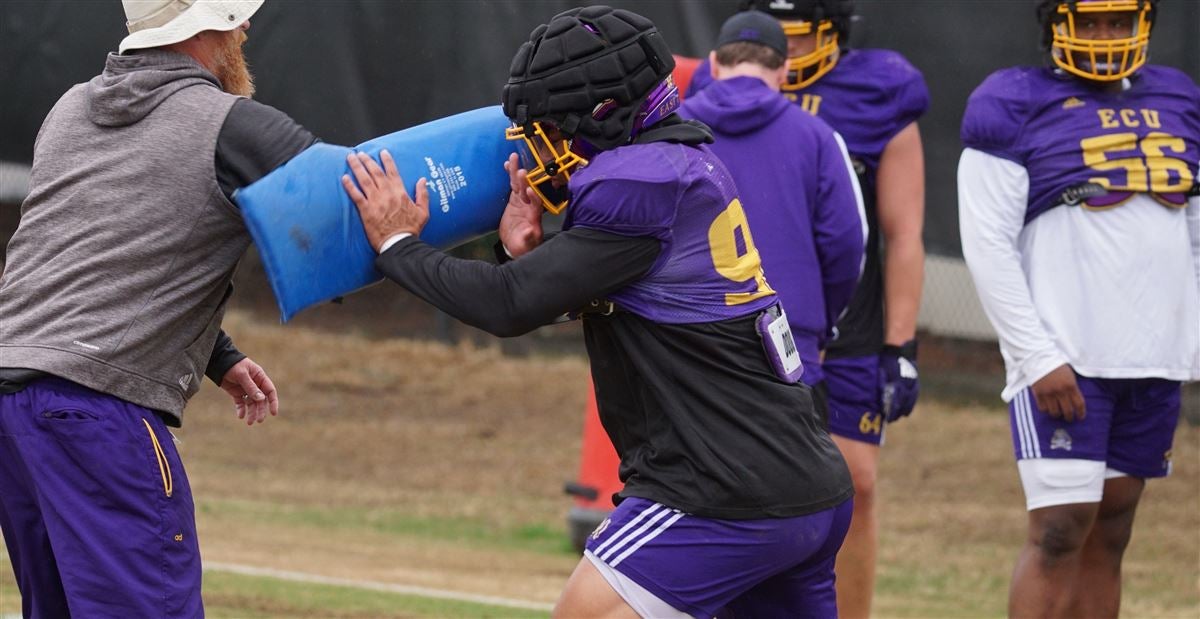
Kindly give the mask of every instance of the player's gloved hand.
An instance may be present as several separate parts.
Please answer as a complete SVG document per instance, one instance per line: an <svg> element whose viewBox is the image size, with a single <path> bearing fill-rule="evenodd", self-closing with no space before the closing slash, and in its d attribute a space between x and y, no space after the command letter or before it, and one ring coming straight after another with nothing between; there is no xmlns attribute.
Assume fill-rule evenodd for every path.
<svg viewBox="0 0 1200 619"><path fill-rule="evenodd" d="M917 346L915 340L911 340L900 346L885 345L880 354L879 360L878 377L880 388L880 410L887 422L891 423L911 413L918 398L919 390L919 379L916 361Z"/></svg>

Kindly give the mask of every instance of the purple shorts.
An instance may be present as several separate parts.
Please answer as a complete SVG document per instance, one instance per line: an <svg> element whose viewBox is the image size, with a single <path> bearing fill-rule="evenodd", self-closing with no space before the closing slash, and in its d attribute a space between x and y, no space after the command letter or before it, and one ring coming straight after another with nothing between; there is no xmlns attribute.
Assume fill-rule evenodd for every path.
<svg viewBox="0 0 1200 619"><path fill-rule="evenodd" d="M1015 455L1018 460L1034 458L1065 458L1104 461L1107 467L1135 477L1150 478L1166 476L1170 469L1170 452L1181 409L1181 382L1161 379L1110 379L1090 378L1076 375L1077 383L1086 403L1085 419L1069 422L1052 417L1039 409L1030 388L1023 390L1010 403L1010 417Z"/></svg>
<svg viewBox="0 0 1200 619"><path fill-rule="evenodd" d="M834 560L849 527L852 510L852 499L821 512L792 518L745 520L719 520L691 516L646 499L631 498L624 500L587 540L586 551L674 608L698 619L752 617L832 618L837 617Z"/></svg>
<svg viewBox="0 0 1200 619"><path fill-rule="evenodd" d="M879 446L884 439L885 421L880 410L878 356L872 356L855 357L826 360L823 366L829 397L828 403L831 434Z"/></svg>
<svg viewBox="0 0 1200 619"><path fill-rule="evenodd" d="M22 599L24 617L203 617L200 593L201 567L190 487L169 431L155 412L59 378L33 380L23 391L0 396L0 523Z"/></svg>

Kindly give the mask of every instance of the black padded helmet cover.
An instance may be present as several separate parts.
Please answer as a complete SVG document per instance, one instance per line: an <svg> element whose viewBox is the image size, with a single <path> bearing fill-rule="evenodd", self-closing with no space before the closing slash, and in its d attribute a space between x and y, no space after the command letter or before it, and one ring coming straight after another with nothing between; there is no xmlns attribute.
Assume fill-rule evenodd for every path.
<svg viewBox="0 0 1200 619"><path fill-rule="evenodd" d="M601 6L591 6L564 11L534 30L515 55L507 84L503 87L502 102L505 114L517 124L528 129L535 122L549 122L569 136L581 138L602 151L628 143L640 107L654 88L670 75L675 63L667 45L651 21L630 11ZM609 99L616 105L611 113L593 119L594 110Z"/></svg>

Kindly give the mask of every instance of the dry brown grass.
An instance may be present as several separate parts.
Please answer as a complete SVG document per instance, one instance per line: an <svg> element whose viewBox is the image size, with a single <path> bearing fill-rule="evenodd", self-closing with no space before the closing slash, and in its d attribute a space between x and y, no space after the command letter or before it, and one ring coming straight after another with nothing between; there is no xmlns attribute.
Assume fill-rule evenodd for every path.
<svg viewBox="0 0 1200 619"><path fill-rule="evenodd" d="M947 408L925 399L912 417L888 428L888 442L882 453L879 489L881 496L880 590L877 609L884 616L1003 616L1010 572L1025 531L1024 499L1014 464L1007 416L1001 408ZM1149 482L1136 519L1133 540L1124 560L1123 615L1130 617L1200 617L1200 479L1200 429L1181 425L1176 435L1173 476Z"/></svg>
<svg viewBox="0 0 1200 619"><path fill-rule="evenodd" d="M582 359L510 359L491 349L346 337L266 326L235 316L230 326L242 345L270 368L285 395L285 417L245 432L224 420L226 405L210 391L189 413L188 428L189 456L201 501L224 497L299 505L393 509L420 516L486 519L509 527L543 523L559 528L568 502L561 494L561 481L574 477L587 370ZM1025 513L1011 453L1007 416L998 407L949 407L927 398L914 416L890 428L881 468L881 572L877 611L888 616L1002 616L1011 564L1024 533ZM1125 567L1127 616L1173 616L1200 613L1200 510L1200 431L1182 426L1177 437L1175 475L1149 484ZM306 568L337 565L339 555L370 556L356 572L374 578L393 577L488 592L526 592L534 599L551 600L572 564L571 557L527 553L523 564L501 563L516 550L473 549L438 541L415 542L407 537L359 531L304 544L323 558ZM222 534L208 535L206 545L212 555Z"/></svg>
<svg viewBox="0 0 1200 619"><path fill-rule="evenodd" d="M240 346L268 369L282 396L281 416L253 429L235 424L226 396L208 388L190 405L182 433L184 459L201 508L199 516L205 558L379 580L385 580L552 601L575 560L571 555L521 551L518 543L499 548L471 540L423 539L410 520L479 521L487 531L511 531L533 526L559 525L565 505L561 484L575 476L588 368L583 358L507 360L498 350L398 340L386 341L266 325L235 314L225 324ZM341 510L357 523L344 528L312 515L323 510ZM301 513L281 526L271 521L281 515L267 505L282 505Z"/></svg>
<svg viewBox="0 0 1200 619"><path fill-rule="evenodd" d="M492 515L497 502L505 504L504 517L522 523L542 514L541 502L558 502L563 481L574 475L587 373L586 361L577 358L510 360L495 350L408 341L373 341L357 336L339 336L258 324L234 315L228 325L242 347L267 368L281 392L282 416L250 430L229 423L231 408L224 395L208 388L189 408L181 437L198 494L307 505L406 506L417 513L470 517Z"/></svg>
<svg viewBox="0 0 1200 619"><path fill-rule="evenodd" d="M234 313L225 324L240 346L266 367L282 392L283 415L253 429L238 425L224 395L208 385L188 409L181 448L196 495L204 559L311 572L329 576L397 582L552 602L577 559L565 550L563 481L575 477L587 377L586 361L578 357L513 359L495 349L380 339L277 326ZM1023 500L1013 463L1006 414L997 407L954 407L926 397L913 417L890 428L881 466L881 546L876 615L890 617L1002 617L1010 569L1024 532ZM1200 430L1181 426L1176 439L1176 472L1171 478L1149 483L1126 560L1125 617L1198 617L1200 606ZM6 573L0 593L14 591Z"/></svg>

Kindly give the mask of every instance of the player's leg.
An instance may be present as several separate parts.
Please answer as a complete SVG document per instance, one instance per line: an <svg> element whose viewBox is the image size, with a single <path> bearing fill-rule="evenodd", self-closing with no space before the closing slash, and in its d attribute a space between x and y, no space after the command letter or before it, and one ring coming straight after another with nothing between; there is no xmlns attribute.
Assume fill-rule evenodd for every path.
<svg viewBox="0 0 1200 619"><path fill-rule="evenodd" d="M1080 582L1086 584L1088 594L1076 596L1072 615L1088 617L1116 617L1119 613L1121 593L1121 566L1123 555L1131 536L1135 513L1147 478L1162 477L1170 472L1169 455L1181 408L1181 388L1179 382L1154 379L1116 381L1124 388L1114 410L1109 437L1109 469L1097 520L1084 546Z"/></svg>
<svg viewBox="0 0 1200 619"><path fill-rule="evenodd" d="M596 560L594 556L585 556L579 563L569 579L554 609L553 615L555 619L634 619L641 617L656 617L684 619L691 616L671 607L635 582Z"/></svg>
<svg viewBox="0 0 1200 619"><path fill-rule="evenodd" d="M829 391L830 431L850 470L855 490L853 519L836 561L838 604L840 615L847 619L865 618L870 615L876 572L876 560L878 541L878 526L876 512L876 484L879 454L884 428L883 418L878 408L877 356L829 360L823 366Z"/></svg>
<svg viewBox="0 0 1200 619"><path fill-rule="evenodd" d="M1018 394L1010 404L1014 450L1029 512L1027 536L1014 569L1009 599L1009 617L1064 617L1072 607L1081 568L1083 548L1097 518L1104 489L1108 435L1114 400L1107 381L1078 377L1077 382L1087 404L1087 416L1081 420L1068 422L1053 418L1039 409L1029 389Z"/></svg>
<svg viewBox="0 0 1200 619"><path fill-rule="evenodd" d="M1096 520L1083 546L1072 606L1067 615L1075 617L1088 617L1097 619L1116 618L1119 614L1121 591L1121 564L1124 552L1130 540L1135 513L1145 482L1141 479L1125 476L1106 479L1103 498L1100 504Z"/></svg>
<svg viewBox="0 0 1200 619"><path fill-rule="evenodd" d="M195 617L203 614L200 598L201 571L190 488L170 434L156 414L148 410L58 379L42 379L25 388L36 405L29 428L30 440L21 443L25 462L54 463L29 469L72 617Z"/></svg>
<svg viewBox="0 0 1200 619"><path fill-rule="evenodd" d="M834 434L832 438L844 457L852 476L855 491L853 515L849 530L836 560L837 586L840 615L847 619L865 618L869 616L875 581L875 570L878 540L878 525L876 513L876 481L880 446L850 439Z"/></svg>
<svg viewBox="0 0 1200 619"><path fill-rule="evenodd" d="M1078 579L1083 546L1098 511L1098 503L1060 505L1036 509L1029 512L1027 537L1018 557L1011 582L1008 609L1009 618L1017 619L1028 617L1066 617L1075 595L1074 587Z"/></svg>
<svg viewBox="0 0 1200 619"><path fill-rule="evenodd" d="M688 602L672 592L680 583L694 577L686 568L697 559L695 554L688 555L686 546L675 543L679 538L683 513L646 499L632 498L623 501L597 528L587 539L585 554L568 581L552 615L557 619L656 617L679 619L689 617Z"/></svg>
<svg viewBox="0 0 1200 619"><path fill-rule="evenodd" d="M839 548L849 528L854 506L848 501L832 509L805 518L820 519L829 524L824 541L811 547L814 551L798 563L757 585L731 602L716 616L720 619L754 619L764 617L787 617L791 619L836 619L839 615L839 598L835 583L834 567Z"/></svg>

